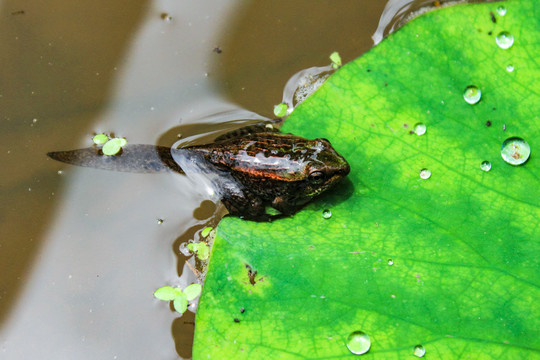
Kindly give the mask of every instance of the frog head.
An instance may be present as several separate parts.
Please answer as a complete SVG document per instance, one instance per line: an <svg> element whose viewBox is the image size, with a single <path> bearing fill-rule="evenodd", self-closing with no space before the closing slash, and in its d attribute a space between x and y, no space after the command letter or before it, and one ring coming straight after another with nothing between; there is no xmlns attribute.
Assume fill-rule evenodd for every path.
<svg viewBox="0 0 540 360"><path fill-rule="evenodd" d="M314 152L311 160L306 168L305 187L305 194L311 197L317 196L331 187L349 174L350 170L350 166L343 156L337 153L327 139L315 139L316 147L321 150Z"/></svg>
<svg viewBox="0 0 540 360"><path fill-rule="evenodd" d="M306 142L304 149L297 150L302 154L304 165L300 172L293 176L294 180L290 185L289 196L287 202L291 205L303 205L313 198L324 192L333 186L349 174L350 170L350 166L343 156L338 153L326 139L314 139Z"/></svg>

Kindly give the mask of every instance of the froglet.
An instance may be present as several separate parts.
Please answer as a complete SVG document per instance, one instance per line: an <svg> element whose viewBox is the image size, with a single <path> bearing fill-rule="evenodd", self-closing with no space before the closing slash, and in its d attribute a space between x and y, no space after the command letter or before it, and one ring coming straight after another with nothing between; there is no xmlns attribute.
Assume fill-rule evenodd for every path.
<svg viewBox="0 0 540 360"><path fill-rule="evenodd" d="M166 171L174 171L188 175L197 173L202 174L207 178L230 214L246 219L260 221L269 221L275 218L293 214L312 199L333 186L349 174L350 167L346 160L334 150L329 141L325 139L310 140L294 135L280 133L276 130L263 130L259 127L250 126L219 137L209 144L172 148L148 145L126 145L120 155L112 156L100 155L98 148L90 148L67 151L52 152L47 155L56 160L80 166L87 166L109 170L152 173ZM267 206L277 210L280 214L268 214Z"/></svg>

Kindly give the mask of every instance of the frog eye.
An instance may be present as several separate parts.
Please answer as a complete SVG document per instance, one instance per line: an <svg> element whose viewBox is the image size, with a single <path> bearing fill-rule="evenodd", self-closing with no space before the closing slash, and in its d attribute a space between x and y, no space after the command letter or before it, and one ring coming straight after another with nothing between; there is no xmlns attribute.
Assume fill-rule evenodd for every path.
<svg viewBox="0 0 540 360"><path fill-rule="evenodd" d="M321 171L314 171L309 174L309 180L313 183L321 183L325 178L325 174Z"/></svg>

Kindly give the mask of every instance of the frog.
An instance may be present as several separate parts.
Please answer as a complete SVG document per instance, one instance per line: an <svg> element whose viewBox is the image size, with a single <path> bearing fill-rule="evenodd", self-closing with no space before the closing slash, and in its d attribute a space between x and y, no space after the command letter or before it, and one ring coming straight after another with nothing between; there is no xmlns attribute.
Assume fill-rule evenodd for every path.
<svg viewBox="0 0 540 360"><path fill-rule="evenodd" d="M313 199L336 185L350 173L350 165L332 146L328 140L323 138L309 139L260 126L249 126L215 138L212 142L200 145L178 146L178 142L170 148L143 144L126 145L120 155L112 156L103 155L95 148L51 152L47 154L50 158L74 165L94 167L109 170L150 173L171 171L192 177L201 176L206 179L225 207L230 215L253 221L269 221L292 215Z"/></svg>

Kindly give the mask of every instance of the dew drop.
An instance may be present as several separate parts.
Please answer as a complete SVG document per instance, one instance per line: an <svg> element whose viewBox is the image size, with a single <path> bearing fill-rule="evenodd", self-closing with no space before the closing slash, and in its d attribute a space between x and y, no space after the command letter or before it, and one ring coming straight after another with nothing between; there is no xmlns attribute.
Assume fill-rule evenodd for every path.
<svg viewBox="0 0 540 360"><path fill-rule="evenodd" d="M520 165L526 162L530 155L531 150L529 145L524 139L517 137L512 137L505 140L502 145L501 150L501 155L504 161L510 164L515 166Z"/></svg>
<svg viewBox="0 0 540 360"><path fill-rule="evenodd" d="M325 209L324 211L323 209L322 215L324 219L328 219L332 217L332 213L329 209Z"/></svg>
<svg viewBox="0 0 540 360"><path fill-rule="evenodd" d="M157 219L157 224L161 224L165 221L163 219Z"/></svg>
<svg viewBox="0 0 540 360"><path fill-rule="evenodd" d="M427 130L426 125L422 123L417 123L414 127L414 131L416 135L420 136L425 134Z"/></svg>
<svg viewBox="0 0 540 360"><path fill-rule="evenodd" d="M497 35L495 39L498 46L502 49L506 49L511 48L514 42L514 36L508 32L507 31L503 31Z"/></svg>
<svg viewBox="0 0 540 360"><path fill-rule="evenodd" d="M507 72L513 72L514 70L514 66L510 64L506 67Z"/></svg>
<svg viewBox="0 0 540 360"><path fill-rule="evenodd" d="M479 102L481 98L481 90L477 87L473 85L471 85L467 87L466 88L463 95L465 101L471 105L475 104Z"/></svg>
<svg viewBox="0 0 540 360"><path fill-rule="evenodd" d="M394 263L392 259L389 259L388 261L388 265L392 266Z"/></svg>
<svg viewBox="0 0 540 360"><path fill-rule="evenodd" d="M503 6L499 6L496 11L497 11L497 13L501 16L505 16L507 11L507 9Z"/></svg>
<svg viewBox="0 0 540 360"><path fill-rule="evenodd" d="M424 357L424 356L426 352L425 348L421 345L416 345L413 350L413 355L417 357Z"/></svg>
<svg viewBox="0 0 540 360"><path fill-rule="evenodd" d="M420 172L420 178L423 179L429 179L431 176L431 171L428 169L422 169Z"/></svg>
<svg viewBox="0 0 540 360"><path fill-rule="evenodd" d="M488 161L483 161L480 166L481 170L486 171L486 172L490 171L492 166L490 162Z"/></svg>
<svg viewBox="0 0 540 360"><path fill-rule="evenodd" d="M57 173L59 175L63 175L63 171L62 170L58 170Z"/></svg>
<svg viewBox="0 0 540 360"><path fill-rule="evenodd" d="M361 331L355 331L350 334L347 339L347 347L353 354L360 355L364 354L368 352L371 344L369 336L365 333Z"/></svg>

